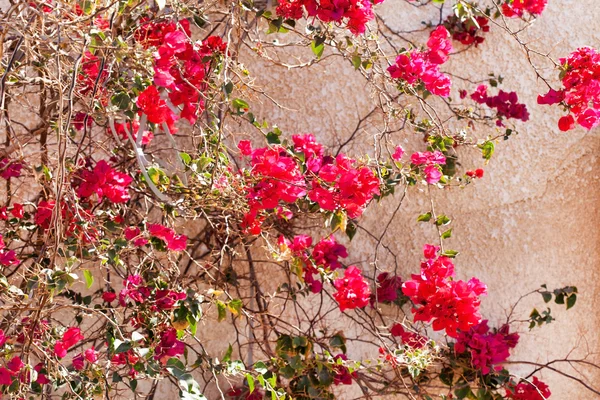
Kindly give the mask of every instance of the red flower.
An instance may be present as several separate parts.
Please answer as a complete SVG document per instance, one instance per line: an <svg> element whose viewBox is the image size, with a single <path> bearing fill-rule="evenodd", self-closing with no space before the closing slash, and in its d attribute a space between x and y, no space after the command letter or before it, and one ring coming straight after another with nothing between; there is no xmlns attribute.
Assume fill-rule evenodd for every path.
<svg viewBox="0 0 600 400"><path fill-rule="evenodd" d="M558 124L560 131L566 131L572 129L576 119L578 124L589 130L600 124L600 53L595 49L588 47L582 47L571 53L569 57L560 59L562 66L561 78L564 89L556 91L551 89L545 96L538 96L538 104L552 104L561 103L569 109L569 115L562 117Z"/></svg>
<svg viewBox="0 0 600 400"><path fill-rule="evenodd" d="M159 92L155 86L150 86L139 94L136 104L140 111L147 115L148 121L157 124L161 124L166 123L169 128L171 134L175 134L176 130L174 123L178 118L169 108L164 100L160 96Z"/></svg>
<svg viewBox="0 0 600 400"><path fill-rule="evenodd" d="M18 373L25 365L22 361L19 356L14 356L6 365L6 367L10 370L15 373Z"/></svg>
<svg viewBox="0 0 600 400"><path fill-rule="evenodd" d="M486 290L485 285L475 278L465 282L461 280L450 280L454 275L454 266L449 258L442 256L436 258L432 256L421 263L421 275L412 275L412 279L404 283L402 287L403 293L413 301L414 305L412 309L414 316L414 321L420 321L429 322L433 320L432 326L435 331L445 330L449 337L458 337L458 330L467 331L474 325L480 322L481 318L479 313L480 295L485 294ZM431 256L430 245L425 248L427 256Z"/></svg>
<svg viewBox="0 0 600 400"><path fill-rule="evenodd" d="M551 394L548 385L538 379L537 377L533 377L532 382L523 381L516 385L512 384L508 387L506 395L508 399L515 400L544 400L550 398Z"/></svg>
<svg viewBox="0 0 600 400"><path fill-rule="evenodd" d="M82 370L84 367L84 361L83 356L84 355L80 354L76 356L75 356L72 361L73 368L78 371Z"/></svg>
<svg viewBox="0 0 600 400"><path fill-rule="evenodd" d="M501 371L502 367L498 365L505 361L510 355L509 350L517 345L519 339L519 335L515 333L510 334L507 324L495 333L491 332L487 324L487 320L485 320L474 326L467 332L461 332L455 345L455 350L458 355L469 350L473 367L477 368L485 375L489 373L492 368Z"/></svg>
<svg viewBox="0 0 600 400"><path fill-rule="evenodd" d="M348 385L352 385L352 380L356 378L357 374L354 370L351 374L349 368L340 363L336 360L341 360L345 361L349 360L345 354L339 354L334 357L333 369L334 375L334 384L337 385L343 384Z"/></svg>
<svg viewBox="0 0 600 400"><path fill-rule="evenodd" d="M366 24L375 17L372 8L372 4L370 0L358 0L336 1L327 0L318 2L314 0L281 0L276 10L277 14L286 19L301 19L304 15L304 11L310 17L315 17L326 23L330 22L343 23L345 22L350 32L356 35L364 33L366 29ZM376 0L372 3L377 4L382 2L382 0Z"/></svg>
<svg viewBox="0 0 600 400"><path fill-rule="evenodd" d="M502 12L505 16L510 18L515 17L522 17L526 11L527 12L534 16L538 15L542 13L547 3L547 0L507 0L502 6Z"/></svg>
<svg viewBox="0 0 600 400"><path fill-rule="evenodd" d="M22 204L16 203L15 203L12 208L11 213L15 218L22 219L24 216L24 208Z"/></svg>
<svg viewBox="0 0 600 400"><path fill-rule="evenodd" d="M368 284L362 276L360 269L354 266L351 266L344 271L344 277L336 279L333 284L338 291L332 295L338 303L342 312L347 309L352 309L365 307L369 302L371 293Z"/></svg>
<svg viewBox="0 0 600 400"><path fill-rule="evenodd" d="M174 230L166 227L159 224L148 224L147 227L149 234L162 240L165 242L168 249L174 251L182 251L186 249L187 245L187 236L183 235L177 235Z"/></svg>
<svg viewBox="0 0 600 400"><path fill-rule="evenodd" d="M423 336L413 332L407 331L404 328L401 324L394 324L390 330L390 332L393 336L400 337L401 342L405 345L414 348L420 349L427 345L428 339Z"/></svg>
<svg viewBox="0 0 600 400"><path fill-rule="evenodd" d="M402 283L402 279L397 276L391 275L387 272L383 272L377 276L377 280L376 297L372 295L372 304L376 300L381 303L394 302L398 297L398 292L401 291Z"/></svg>
<svg viewBox="0 0 600 400"><path fill-rule="evenodd" d="M114 292L103 292L102 294L102 298L105 302L110 303L116 299L116 293Z"/></svg>
<svg viewBox="0 0 600 400"><path fill-rule="evenodd" d="M161 310L169 310L173 309L178 301L183 300L187 297L186 292L177 292L166 289L162 290L156 290L155 296L156 306Z"/></svg>
<svg viewBox="0 0 600 400"><path fill-rule="evenodd" d="M17 162L12 162L7 158L2 158L0 161L0 176L7 180L13 177L18 177L21 175L21 171L24 164Z"/></svg>
<svg viewBox="0 0 600 400"><path fill-rule="evenodd" d="M81 182L77 191L79 198L87 198L97 193L100 202L105 197L110 201L114 203L126 203L130 198L127 187L134 180L127 175L114 170L106 161L100 160L92 170L83 169L80 173Z"/></svg>
<svg viewBox="0 0 600 400"><path fill-rule="evenodd" d="M477 169L473 171L472 170L466 171L466 173L465 174L471 178L483 178L484 174L484 170L482 169Z"/></svg>
<svg viewBox="0 0 600 400"><path fill-rule="evenodd" d="M561 117L558 122L558 126L561 131L565 132L570 130L574 128L575 126L575 120L573 116L569 114L569 115Z"/></svg>
<svg viewBox="0 0 600 400"><path fill-rule="evenodd" d="M243 140L239 142L237 147L244 156L248 156L252 154L252 149L251 142L247 140Z"/></svg>
<svg viewBox="0 0 600 400"><path fill-rule="evenodd" d="M155 353L154 357L156 360L160 360L163 364L167 362L170 358L179 356L184 353L185 348L185 344L177 339L177 333L175 329L170 328L161 334L160 342L155 349Z"/></svg>
<svg viewBox="0 0 600 400"><path fill-rule="evenodd" d="M395 152L392 155L392 159L396 161L398 161L401 159L405 152L401 145L399 145L395 148Z"/></svg>
<svg viewBox="0 0 600 400"><path fill-rule="evenodd" d="M7 368L1 367L0 370L0 385L11 385L14 374L9 370Z"/></svg>
<svg viewBox="0 0 600 400"><path fill-rule="evenodd" d="M54 353L58 358L62 358L66 356L68 349L76 344L80 341L84 339L80 329L76 327L71 327L63 334L62 339L57 341L54 348Z"/></svg>
<svg viewBox="0 0 600 400"><path fill-rule="evenodd" d="M318 175L321 181L315 181L309 195L310 200L318 203L321 208L328 211L336 211L339 209L346 211L349 218L357 218L361 216L367 203L372 199L374 195L379 194L379 180L373 171L369 168L365 166L359 167L355 166L356 161L341 154L336 157L335 162L324 165L320 170Z"/></svg>
<svg viewBox="0 0 600 400"><path fill-rule="evenodd" d="M339 244L333 236L329 236L329 237L321 239L315 246L312 252L312 256L316 264L332 270L338 269L342 266L338 258L346 258L348 254L345 246Z"/></svg>
<svg viewBox="0 0 600 400"><path fill-rule="evenodd" d="M450 78L439 70L439 66L447 61L452 50L452 46L449 38L449 34L445 27L440 25L431 33L428 43L427 41L428 51L423 51L413 50L409 52L398 55L396 63L388 68L391 77L405 82L412 85L421 81L427 90L432 93L444 97L448 97L450 93L451 83Z"/></svg>

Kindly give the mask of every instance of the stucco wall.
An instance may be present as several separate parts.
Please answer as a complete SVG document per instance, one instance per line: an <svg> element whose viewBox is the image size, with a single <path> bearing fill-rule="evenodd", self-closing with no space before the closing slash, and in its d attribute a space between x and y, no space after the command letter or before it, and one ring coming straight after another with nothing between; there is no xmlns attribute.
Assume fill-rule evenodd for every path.
<svg viewBox="0 0 600 400"><path fill-rule="evenodd" d="M525 323L520 330L521 342L511 359L543 363L555 359L584 357L600 350L598 290L600 286L599 210L597 206L600 197L599 172L600 129L586 132L580 128L567 133L560 133L555 125L561 114L557 107L537 106L536 96L546 91L545 85L539 82L518 43L499 27L493 27L482 46L453 57L445 69L474 80L484 79L488 73L502 74L505 78L503 89L518 92L520 100L527 104L532 117L528 123L519 125L519 135L499 144L484 179L465 189L434 191L438 209L453 217L453 237L447 244L461 253L457 261L458 276L462 278L477 276L488 285L489 294L482 304L483 315L493 324L501 323L517 298L545 283L551 288L575 284L581 293L575 308L568 311L550 305L557 321L529 332ZM267 65L249 57L250 68L258 78L257 82L293 111L283 110L266 103L253 104L255 114L266 116L286 133L313 132L321 140L335 147L354 131L357 121L373 108L368 87L348 63L340 60L327 60L309 69L287 70ZM534 49L547 52L555 59L565 56L579 46L600 46L600 10L594 0L550 1L545 12L521 37ZM402 276L417 271L423 243L436 240L432 228L416 224L416 216L429 209L427 193L411 190L383 241L397 255ZM417 29L436 14L413 8L400 0L387 0L378 10L389 25L399 30ZM555 399L592 399L598 397L585 391L582 386L555 373L545 371L540 375L550 386ZM399 200L392 197L368 210L360 224L374 233L379 233ZM360 232L351 244L350 261L372 260L374 242ZM540 295L522 302L515 312L525 320L534 306L545 309ZM377 125L376 121L359 131L358 142L368 149ZM542 73L554 83L557 75L544 60L533 58ZM378 263L382 270L393 270L391 259L382 250ZM466 166L483 164L478 155L466 153L463 162ZM534 367L510 365L514 373L529 373ZM416 140L397 134L396 143L414 145ZM557 365L570 375L577 372L566 364ZM587 370L591 382L597 381L600 375ZM479 132L480 138L494 132ZM591 356L587 359L598 362L598 357Z"/></svg>

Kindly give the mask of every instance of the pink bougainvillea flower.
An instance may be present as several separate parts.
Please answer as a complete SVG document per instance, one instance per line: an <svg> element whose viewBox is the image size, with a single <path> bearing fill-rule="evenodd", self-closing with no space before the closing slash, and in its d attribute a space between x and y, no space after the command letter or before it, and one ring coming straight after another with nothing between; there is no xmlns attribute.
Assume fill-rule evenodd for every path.
<svg viewBox="0 0 600 400"><path fill-rule="evenodd" d="M402 280L400 277L393 275L387 272L383 272L377 276L376 296L372 296L371 302L374 304L375 300L381 303L390 303L395 301L398 297L398 292L400 292L401 294Z"/></svg>
<svg viewBox="0 0 600 400"><path fill-rule="evenodd" d="M251 142L247 140L243 140L239 142L237 146L243 156L248 156L252 154L252 149Z"/></svg>
<svg viewBox="0 0 600 400"><path fill-rule="evenodd" d="M115 292L111 292L107 291L102 293L102 298L105 302L110 303L115 300L117 296Z"/></svg>
<svg viewBox="0 0 600 400"><path fill-rule="evenodd" d="M403 344L410 347L419 349L425 347L429 340L425 337L416 333L408 331L400 324L394 324L390 330L390 333L394 336L399 337L402 343Z"/></svg>
<svg viewBox="0 0 600 400"><path fill-rule="evenodd" d="M156 346L154 358L161 361L164 365L170 358L179 356L183 354L185 349L185 344L181 341L177 339L177 330L170 328L162 333L160 337L160 343Z"/></svg>
<svg viewBox="0 0 600 400"><path fill-rule="evenodd" d="M69 327L65 332L62 337L62 339L57 341L55 345L54 350L55 355L59 358L64 358L66 355L69 349L80 341L84 339L80 329L76 327Z"/></svg>
<svg viewBox="0 0 600 400"><path fill-rule="evenodd" d="M548 385L541 381L537 377L533 377L532 382L523 381L515 385L513 384L509 385L506 394L506 399L517 400L545 400L550 398L551 394Z"/></svg>
<svg viewBox="0 0 600 400"><path fill-rule="evenodd" d="M519 339L519 335L515 333L509 333L509 328L507 324L496 332L491 332L485 319L479 323L466 332L460 332L455 347L455 353L460 354L468 351L471 357L471 362L474 368L478 369L485 375L490 373L492 369L498 371L502 369L501 363L507 360L510 355L509 350L513 348L517 345Z"/></svg>
<svg viewBox="0 0 600 400"><path fill-rule="evenodd" d="M78 371L82 370L84 367L84 361L83 356L84 355L80 354L76 356L75 356L72 361L73 368Z"/></svg>
<svg viewBox="0 0 600 400"><path fill-rule="evenodd" d="M86 350L85 350L83 354L85 360L92 364L96 363L98 359L98 353L94 348L90 348Z"/></svg>
<svg viewBox="0 0 600 400"><path fill-rule="evenodd" d="M369 287L369 285L362 276L361 270L354 266L351 266L344 271L344 277L334 280L334 286L338 291L332 295L338 303L342 312L348 309L362 308L369 304L369 301L371 293Z"/></svg>
<svg viewBox="0 0 600 400"><path fill-rule="evenodd" d="M376 0L372 3L371 0L322 1L318 2L314 0L280 0L276 9L276 14L284 18L297 20L302 18L305 13L310 17L314 17L326 23L333 22L341 24L345 23L350 32L356 35L361 34L365 32L367 23L375 17L372 8L372 4L379 4L384 0Z"/></svg>
<svg viewBox="0 0 600 400"><path fill-rule="evenodd" d="M13 203L13 208L11 209L11 213L15 218L22 219L24 216L24 209L23 205L19 203L15 203L14 205Z"/></svg>
<svg viewBox="0 0 600 400"><path fill-rule="evenodd" d="M127 188L133 179L126 174L118 172L114 169L104 160L100 160L92 170L86 169L82 169L79 174L81 181L77 190L77 193L80 198L88 198L94 194L98 196L99 202L105 197L110 201L114 203L124 203L131 199Z"/></svg>
<svg viewBox="0 0 600 400"><path fill-rule="evenodd" d="M18 177L21 175L21 171L23 167L22 163L12 161L7 158L2 158L0 161L0 176L5 179L9 179L14 177Z"/></svg>
<svg viewBox="0 0 600 400"><path fill-rule="evenodd" d="M452 50L452 46L449 33L445 27L440 25L431 33L427 44L428 50L414 50L399 54L395 63L388 68L391 77L396 80L403 81L411 85L421 82L430 93L444 97L448 97L451 89L451 82L450 78L439 70L439 66L447 61Z"/></svg>
<svg viewBox="0 0 600 400"><path fill-rule="evenodd" d="M156 306L161 310L169 310L173 309L178 301L183 300L187 297L186 292L177 292L166 289L156 290L155 297Z"/></svg>
<svg viewBox="0 0 600 400"><path fill-rule="evenodd" d="M14 374L8 369L4 367L0 367L0 385L11 385Z"/></svg>
<svg viewBox="0 0 600 400"><path fill-rule="evenodd" d="M481 84L471 96L473 100L480 104L486 104L486 106L495 110L499 121L503 118L520 120L524 122L528 121L530 116L528 111L526 105L518 102L518 97L516 92L506 92L500 89L497 95L489 96L487 92L487 86ZM501 127L501 121L499 125Z"/></svg>
<svg viewBox="0 0 600 400"><path fill-rule="evenodd" d="M470 170L465 173L468 177L473 178L483 178L484 174L484 170L482 169L477 169L475 170Z"/></svg>
<svg viewBox="0 0 600 400"><path fill-rule="evenodd" d="M561 78L563 89L557 90L550 89L547 94L538 96L538 104L555 104L560 103L568 109L569 115L561 117L558 123L560 131L567 131L573 129L576 121L581 126L589 130L597 127L600 123L600 54L596 49L589 47L582 47L573 52L566 58L561 58Z"/></svg>
<svg viewBox="0 0 600 400"><path fill-rule="evenodd" d="M342 258L346 258L348 255L346 247L338 243L333 235L320 240L315 246L312 252L312 256L317 266L322 266L331 270L336 270L342 266L338 259Z"/></svg>
<svg viewBox="0 0 600 400"><path fill-rule="evenodd" d="M547 0L505 0L504 5L503 3L501 9L503 15L510 18L518 17L522 17L526 12L533 16L540 15L544 10L547 4Z"/></svg>
<svg viewBox="0 0 600 400"><path fill-rule="evenodd" d="M395 148L395 152L392 155L392 159L396 161L400 161L405 152L402 146L400 145L399 145Z"/></svg>
<svg viewBox="0 0 600 400"><path fill-rule="evenodd" d="M7 364L6 362L6 367L10 370L15 373L18 373L25 365L19 356L14 356Z"/></svg>
<svg viewBox="0 0 600 400"><path fill-rule="evenodd" d="M174 230L159 224L148 224L147 228L150 235L158 238L164 241L168 249L174 251L182 251L186 249L187 245L187 236L181 235L176 234Z"/></svg>
<svg viewBox="0 0 600 400"><path fill-rule="evenodd" d="M355 371L351 373L348 367L338 363L337 360L341 360L345 361L349 360L345 354L337 354L334 358L333 367L332 367L334 375L334 384L337 385L343 384L346 385L351 385L353 380L353 379L357 378L357 372Z"/></svg>
<svg viewBox="0 0 600 400"><path fill-rule="evenodd" d="M454 266L449 257L432 255L431 251L432 245L427 245L424 250L427 259L421 263L421 275L412 275L412 279L403 283L402 289L404 294L409 297L414 304L412 311L414 315L414 321L432 322L432 326L435 331L445 330L447 335L454 338L458 337L458 331L467 331L473 326L479 323L481 319L479 312L480 296L486 293L486 286L476 278L472 278L467 282L460 280L453 280L454 272Z"/></svg>

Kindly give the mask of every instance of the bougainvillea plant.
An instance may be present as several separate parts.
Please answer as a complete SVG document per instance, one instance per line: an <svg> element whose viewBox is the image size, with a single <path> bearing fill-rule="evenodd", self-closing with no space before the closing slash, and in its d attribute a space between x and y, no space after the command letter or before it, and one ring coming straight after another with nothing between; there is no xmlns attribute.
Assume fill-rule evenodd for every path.
<svg viewBox="0 0 600 400"><path fill-rule="evenodd" d="M180 399L331 399L335 398L496 399L542 400L551 397L551 384L543 381L542 371L555 366L528 361L535 371L512 371L511 357L524 326L530 330L554 320L550 312L533 310L527 319L482 314L480 306L491 293L479 278L459 279L461 256L445 244L452 235L449 217L435 209L432 192L451 193L452 187L476 186L501 139L507 139L530 119L528 106L520 101L515 85L500 89L504 79L492 73L475 84L450 70L450 58L474 45L484 52L490 30L508 31L507 18L525 28L535 18L543 17L547 0L505 0L485 6L460 0L385 0L431 11L431 19L409 39L386 24L378 0L310 0L191 2L179 0L106 1L102 0L18 0L4 3L0 15L0 124L4 141L0 151L0 174L3 186L0 213L0 397L14 399L151 399L164 390ZM262 83L267 65L283 74L295 69L308 71L329 57L345 64L369 87L374 109L367 115L382 124L374 138L362 141L355 134L335 148L313 133L283 132L261 103L287 110ZM385 264L378 255L383 241L360 224L363 216L395 197L400 206L407 192L427 191L432 203L416 220L434 228L420 255L402 269ZM600 125L600 52L585 46L557 62L561 86L539 95L538 104L560 105L567 114L557 123L561 131ZM551 290L544 286L530 293L570 309L576 302L578 289L572 286ZM354 255L359 241L378 238L370 263ZM476 153L482 162L458 162L465 153ZM593 384L567 374L595 394Z"/></svg>

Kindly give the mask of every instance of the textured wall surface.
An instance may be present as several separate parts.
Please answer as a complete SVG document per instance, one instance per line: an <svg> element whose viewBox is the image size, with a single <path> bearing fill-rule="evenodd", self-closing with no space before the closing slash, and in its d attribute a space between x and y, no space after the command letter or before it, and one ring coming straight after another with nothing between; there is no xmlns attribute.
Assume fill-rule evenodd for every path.
<svg viewBox="0 0 600 400"><path fill-rule="evenodd" d="M498 27L492 27L492 31L480 47L453 57L444 69L474 80L484 79L488 73L502 73L505 79L502 89L518 92L520 100L527 104L532 117L528 123L519 126L519 135L499 144L483 180L462 190L434 191L438 211L452 216L454 230L448 246L461 252L457 262L457 272L460 278L477 276L488 285L489 295L482 302L483 315L494 325L501 323L518 297L546 283L550 288L576 285L581 293L575 308L567 312L555 305L551 307L557 321L529 333L526 325L520 326L521 342L511 359L544 363L554 359L583 357L600 351L600 320L598 291L600 287L600 210L597 205L600 198L600 129L587 132L580 128L567 133L560 133L555 123L561 115L557 107L536 105L536 96L547 88L538 80L516 41ZM348 63L338 60L326 60L308 69L290 71L248 61L259 83L293 111L279 109L266 103L255 105L255 114L266 116L286 133L313 132L320 140L335 146L354 131L357 121L373 108L368 87ZM549 1L546 11L522 37L534 49L547 52L556 60L580 46L600 47L600 10L595 0ZM422 244L434 241L436 236L430 228L415 224L416 217L429 209L427 195L411 189L383 241L398 256L400 273L405 276L418 270ZM417 29L435 16L396 0L388 0L378 9L388 25L401 30ZM550 385L554 399L597 399L576 382L545 370L540 377ZM388 220L399 199L395 196L369 209L360 224L377 234ZM374 242L360 232L351 244L350 263L372 259ZM522 302L514 312L525 320L533 307L545 308L538 295ZM373 130L368 125L357 134L358 143L369 146L372 142ZM540 60L533 59L542 74L554 83L558 74ZM464 166L482 165L478 155L465 154ZM525 365L510 365L512 372L526 374L535 367ZM378 263L382 270L393 270L386 267L386 255L382 252ZM416 141L397 135L396 142L411 145ZM564 372L572 374L577 372L563 363L557 363ZM600 375L586 370L591 382L597 382ZM478 132L481 137L494 132ZM591 355L587 359L600 361Z"/></svg>

